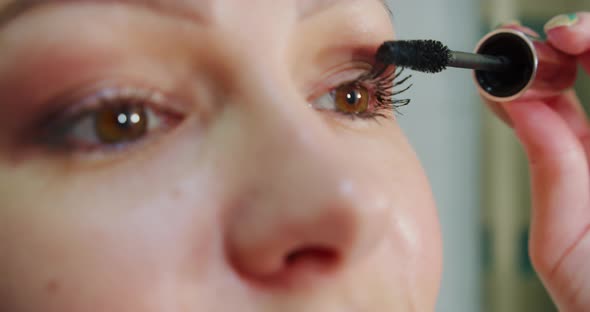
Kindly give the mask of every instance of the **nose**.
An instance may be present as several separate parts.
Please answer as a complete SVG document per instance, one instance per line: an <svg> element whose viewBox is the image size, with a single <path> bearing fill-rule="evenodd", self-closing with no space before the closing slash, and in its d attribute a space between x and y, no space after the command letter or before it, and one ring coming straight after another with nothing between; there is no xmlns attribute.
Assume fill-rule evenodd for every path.
<svg viewBox="0 0 590 312"><path fill-rule="evenodd" d="M241 156L233 158L234 172L242 179L226 213L226 249L229 259L236 271L246 278L260 281L299 280L305 277L330 275L340 271L355 260L369 255L384 235L389 219L390 204L386 198L387 186L380 185L373 170L379 166L366 161L368 157L351 142L355 139L350 139L306 103L305 97L296 92L286 79L250 78L240 94L240 102L231 106L241 109L238 122L241 126L232 154Z"/></svg>

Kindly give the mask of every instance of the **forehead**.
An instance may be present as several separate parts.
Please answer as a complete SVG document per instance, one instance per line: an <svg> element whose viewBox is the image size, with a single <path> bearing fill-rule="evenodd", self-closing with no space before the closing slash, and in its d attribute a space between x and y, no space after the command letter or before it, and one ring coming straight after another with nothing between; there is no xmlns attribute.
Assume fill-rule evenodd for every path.
<svg viewBox="0 0 590 312"><path fill-rule="evenodd" d="M244 6L243 0L0 0L0 26L36 7L52 4L83 3L110 4L122 3L139 6L147 7L161 11L171 12L186 16L188 12L193 12L202 17L210 16L218 5L228 6L234 4ZM381 3L385 9L391 14L391 10L388 6L385 0L282 0L278 3L274 0L270 0L269 4L277 5L283 3L284 6L288 6L297 11L297 15L302 18L322 10L342 4L354 2L373 1ZM255 3L261 5L260 0Z"/></svg>

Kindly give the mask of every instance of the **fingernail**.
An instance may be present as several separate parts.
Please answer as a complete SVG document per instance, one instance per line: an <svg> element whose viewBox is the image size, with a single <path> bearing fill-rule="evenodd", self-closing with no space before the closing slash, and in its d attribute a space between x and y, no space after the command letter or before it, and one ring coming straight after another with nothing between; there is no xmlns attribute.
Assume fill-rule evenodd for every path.
<svg viewBox="0 0 590 312"><path fill-rule="evenodd" d="M559 15L553 18L546 23L544 27L545 32L546 32L553 29L561 27L569 27L577 23L579 19L577 14L575 13L571 13L569 14L565 14Z"/></svg>
<svg viewBox="0 0 590 312"><path fill-rule="evenodd" d="M494 29L497 29L510 26L522 26L522 23L518 20L513 20L505 22L499 24L494 27Z"/></svg>

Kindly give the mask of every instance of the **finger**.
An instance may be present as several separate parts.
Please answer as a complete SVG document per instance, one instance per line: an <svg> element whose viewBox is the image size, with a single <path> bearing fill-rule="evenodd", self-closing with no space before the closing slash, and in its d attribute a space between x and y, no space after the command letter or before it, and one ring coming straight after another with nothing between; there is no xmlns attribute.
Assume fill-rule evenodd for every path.
<svg viewBox="0 0 590 312"><path fill-rule="evenodd" d="M583 146L566 122L553 110L542 102L521 102L506 106L506 110L512 121L516 134L526 150L530 165L533 202L531 233L531 256L537 270L545 278L550 278L562 259L590 222L590 185L587 161Z"/></svg>
<svg viewBox="0 0 590 312"><path fill-rule="evenodd" d="M551 100L547 101L549 107L557 113L563 119L570 129L578 139L584 150L589 168L590 168L590 124L586 113L581 103L574 90L568 90L563 94Z"/></svg>
<svg viewBox="0 0 590 312"><path fill-rule="evenodd" d="M545 26L545 33L546 31L548 41L556 48L566 53L573 55L580 55L590 50L590 12L581 12L577 13L567 14L557 16L550 20Z"/></svg>
<svg viewBox="0 0 590 312"><path fill-rule="evenodd" d="M588 144L585 144L590 136L590 125L585 111L574 90L569 90L561 95L553 99L547 101L549 107L560 115L560 116L581 142L586 152L586 156L589 156L588 152L590 152Z"/></svg>
<svg viewBox="0 0 590 312"><path fill-rule="evenodd" d="M589 167L590 169L590 123L586 113L581 103L574 90L568 90L562 95L546 101L548 106L562 118L580 142L585 152ZM518 101L506 103L500 103L483 99L491 110L495 114L510 127L513 127L512 121L509 114L505 111L507 106L518 105Z"/></svg>

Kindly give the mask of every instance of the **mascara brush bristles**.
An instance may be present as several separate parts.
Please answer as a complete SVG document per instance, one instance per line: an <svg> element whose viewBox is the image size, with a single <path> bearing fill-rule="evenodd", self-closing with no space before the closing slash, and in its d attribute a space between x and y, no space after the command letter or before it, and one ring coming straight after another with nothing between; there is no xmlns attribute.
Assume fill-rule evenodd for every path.
<svg viewBox="0 0 590 312"><path fill-rule="evenodd" d="M376 57L378 62L401 67L407 68L418 71L430 73L437 73L446 69L451 57L451 50L440 42L432 40L411 40L409 41L390 41L386 42L378 49Z"/></svg>

